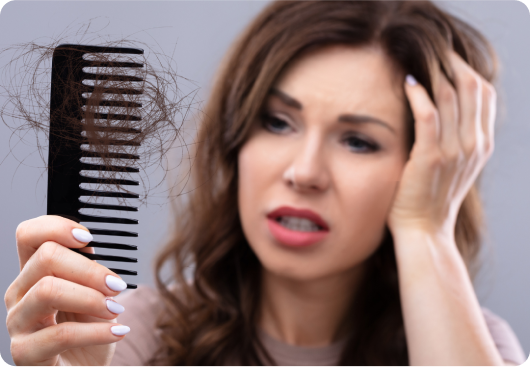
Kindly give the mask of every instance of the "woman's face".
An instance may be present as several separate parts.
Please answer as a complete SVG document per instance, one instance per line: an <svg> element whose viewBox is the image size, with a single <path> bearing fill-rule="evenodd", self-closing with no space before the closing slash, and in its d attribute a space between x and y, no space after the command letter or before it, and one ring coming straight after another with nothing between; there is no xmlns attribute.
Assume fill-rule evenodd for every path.
<svg viewBox="0 0 530 367"><path fill-rule="evenodd" d="M275 84L267 100L263 118L256 122L253 132L239 153L238 204L243 230L250 245L266 270L278 276L299 280L321 279L358 268L379 246L383 238L387 213L391 207L394 193L407 159L405 116L406 112L404 95L389 61L379 48L357 48L346 46L329 46L306 54L291 63Z"/></svg>

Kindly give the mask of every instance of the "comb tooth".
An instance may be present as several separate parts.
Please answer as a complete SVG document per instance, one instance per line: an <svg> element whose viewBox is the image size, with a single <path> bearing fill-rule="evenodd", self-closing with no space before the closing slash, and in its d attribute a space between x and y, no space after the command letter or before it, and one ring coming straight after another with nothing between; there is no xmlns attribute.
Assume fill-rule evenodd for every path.
<svg viewBox="0 0 530 367"><path fill-rule="evenodd" d="M131 224L138 224L138 220L134 219L125 218L111 217L98 216L92 215L87 215L79 213L78 217L81 223L82 222L87 222L108 223Z"/></svg>
<svg viewBox="0 0 530 367"><path fill-rule="evenodd" d="M142 63L128 62L106 61L91 61L85 60L82 65L82 67L95 67L108 68L112 67L133 68L141 68L145 65Z"/></svg>
<svg viewBox="0 0 530 367"><path fill-rule="evenodd" d="M90 232L91 234L100 235L112 236L131 237L138 237L138 233L134 232L117 230L104 229L94 228L87 228Z"/></svg>
<svg viewBox="0 0 530 367"><path fill-rule="evenodd" d="M137 273L136 271L124 270L125 269L108 268L110 270L116 273L116 274L129 275L137 275Z"/></svg>
<svg viewBox="0 0 530 367"><path fill-rule="evenodd" d="M91 208L96 209L114 210L125 211L133 211L137 213L138 209L137 207L127 206L117 205L99 204L83 202L84 201L79 200L80 206L80 208L85 209Z"/></svg>
<svg viewBox="0 0 530 367"><path fill-rule="evenodd" d="M97 80L118 81L140 82L144 82L144 79L139 77L127 75L119 75L101 74L87 73L83 73L83 78L87 80Z"/></svg>
<svg viewBox="0 0 530 367"><path fill-rule="evenodd" d="M87 253L81 252L77 249L71 249L75 252L80 254L81 255L86 257L91 260L102 261L108 261L123 262L136 263L138 262L136 258L118 256L110 255L104 255Z"/></svg>
<svg viewBox="0 0 530 367"><path fill-rule="evenodd" d="M137 168L125 166L111 166L99 165L82 162L81 163L81 170L88 170L107 171L128 172L135 173L139 172L139 169Z"/></svg>
<svg viewBox="0 0 530 367"><path fill-rule="evenodd" d="M109 249L133 250L137 250L137 246L133 245L121 244L111 243L105 242L91 241L86 247L102 248Z"/></svg>
<svg viewBox="0 0 530 367"><path fill-rule="evenodd" d="M138 186L139 182L138 181L122 179L115 179L105 178L95 177L91 177L80 175L81 179L80 182L83 183L107 184L123 185Z"/></svg>
<svg viewBox="0 0 530 367"><path fill-rule="evenodd" d="M137 155L125 153L116 153L112 152L104 153L82 150L82 157L91 157L100 158L103 154L106 158L127 159L139 159L141 158Z"/></svg>
<svg viewBox="0 0 530 367"><path fill-rule="evenodd" d="M141 146L140 142L136 142L128 140L113 139L109 139L103 143L97 143L93 145L100 145L119 146ZM85 137L81 140L81 144L92 144L89 140L89 139Z"/></svg>
<svg viewBox="0 0 530 367"><path fill-rule="evenodd" d="M128 133L139 133L142 131L141 130L134 128L123 127L115 126L117 127L111 126L92 125L94 126L91 126L91 130L95 131L104 132Z"/></svg>
<svg viewBox="0 0 530 367"><path fill-rule="evenodd" d="M104 100L100 100L98 104L99 106L112 107L134 108L141 108L142 104L140 103L129 101ZM88 99L83 97L81 100L83 105L87 105Z"/></svg>
<svg viewBox="0 0 530 367"><path fill-rule="evenodd" d="M59 49L72 50L79 51L85 53L107 53L128 54L143 54L145 50L137 48L118 47L96 46L89 45L69 44L61 44L55 49Z"/></svg>
<svg viewBox="0 0 530 367"><path fill-rule="evenodd" d="M79 196L88 196L109 197L131 198L139 198L138 194L122 192L103 191L97 190L91 190L80 188L79 189Z"/></svg>
<svg viewBox="0 0 530 367"><path fill-rule="evenodd" d="M133 116L121 114L115 114L99 113L95 113L91 116L95 119L117 120L128 121L141 121L141 117L137 116Z"/></svg>
<svg viewBox="0 0 530 367"><path fill-rule="evenodd" d="M98 87L98 93L109 94L117 94L136 95L143 94L143 91L138 89L130 88L103 88L99 89ZM84 87L82 93L90 93L94 92L95 88L92 86L88 85L84 85Z"/></svg>

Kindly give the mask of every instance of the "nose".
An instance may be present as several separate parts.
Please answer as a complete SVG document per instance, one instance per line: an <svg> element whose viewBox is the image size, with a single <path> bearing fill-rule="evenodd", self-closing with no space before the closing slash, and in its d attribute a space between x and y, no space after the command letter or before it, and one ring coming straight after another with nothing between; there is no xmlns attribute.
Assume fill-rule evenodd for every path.
<svg viewBox="0 0 530 367"><path fill-rule="evenodd" d="M288 185L292 185L297 190L323 190L327 182L327 165L324 161L322 152L317 144L313 144L313 147L308 146L299 153L286 170L283 176Z"/></svg>

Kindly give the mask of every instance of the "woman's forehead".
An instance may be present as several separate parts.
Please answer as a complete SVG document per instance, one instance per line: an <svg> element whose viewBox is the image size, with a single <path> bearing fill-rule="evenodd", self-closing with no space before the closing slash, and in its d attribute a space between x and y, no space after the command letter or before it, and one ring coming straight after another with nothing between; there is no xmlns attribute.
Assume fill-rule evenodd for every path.
<svg viewBox="0 0 530 367"><path fill-rule="evenodd" d="M377 47L358 47L343 45L335 45L317 49L299 56L290 63L275 84L275 88L301 98L305 95L317 97L321 99L331 99L335 100L339 97L349 100L353 97L359 100L363 100L378 97L396 98L401 103L401 95L395 91L402 89L396 87L395 68L389 58Z"/></svg>
<svg viewBox="0 0 530 367"><path fill-rule="evenodd" d="M404 94L397 82L395 67L381 49L377 47L356 47L344 45L335 45L321 48L305 53L291 62L279 78L273 89L280 91L293 98L304 106L320 107L336 109L342 112L370 112L383 114L382 118L389 115L403 114L405 107L403 102Z"/></svg>

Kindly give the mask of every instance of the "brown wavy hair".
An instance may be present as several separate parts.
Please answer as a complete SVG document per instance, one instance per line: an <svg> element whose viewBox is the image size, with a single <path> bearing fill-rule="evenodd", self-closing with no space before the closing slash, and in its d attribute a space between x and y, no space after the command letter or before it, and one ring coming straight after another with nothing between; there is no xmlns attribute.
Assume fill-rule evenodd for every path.
<svg viewBox="0 0 530 367"><path fill-rule="evenodd" d="M171 365L275 364L259 340L256 327L260 300L260 284L261 264L251 249L242 231L237 204L238 153L248 137L252 124L259 119L267 95L280 74L293 59L309 48L337 44L357 46L379 45L394 64L403 83L405 74L412 74L426 89L433 100L432 79L434 68L439 66L454 85L446 53L451 48L488 81L494 82L497 71L497 58L490 44L477 30L427 1L290 1L270 3L248 27L230 50L220 69L201 121L192 169L193 190L177 208L172 238L157 256L155 266L157 287L166 305L165 313L158 321L163 343L158 355L149 363ZM350 309L356 320L356 332L351 334L339 361L340 365L408 365L407 343L401 311L396 264L391 234L387 229L385 238L378 249L367 261L368 272L360 288L360 300ZM459 212L455 232L457 246L472 276L476 272L477 258L481 243L482 210L476 185L467 194ZM169 261L173 267L171 280L178 284L178 292L162 280L162 268ZM409 126L411 147L414 140L413 118L407 101L407 122ZM192 283L185 277L191 266L194 270Z"/></svg>

